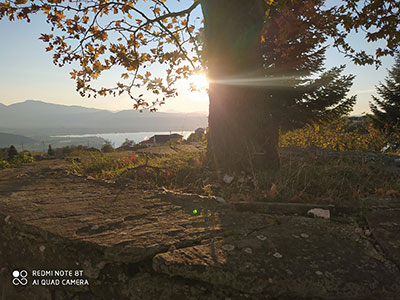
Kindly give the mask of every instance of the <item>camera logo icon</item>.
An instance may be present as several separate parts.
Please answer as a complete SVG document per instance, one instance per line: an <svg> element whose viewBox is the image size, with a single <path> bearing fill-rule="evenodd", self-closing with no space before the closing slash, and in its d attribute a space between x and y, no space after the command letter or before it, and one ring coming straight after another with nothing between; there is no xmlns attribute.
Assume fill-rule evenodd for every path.
<svg viewBox="0 0 400 300"><path fill-rule="evenodd" d="M17 286L18 285L23 285L23 286L27 285L28 281L26 277L27 277L28 273L26 270L20 270L22 271L15 270L12 272L13 280L12 278L12 283Z"/></svg>

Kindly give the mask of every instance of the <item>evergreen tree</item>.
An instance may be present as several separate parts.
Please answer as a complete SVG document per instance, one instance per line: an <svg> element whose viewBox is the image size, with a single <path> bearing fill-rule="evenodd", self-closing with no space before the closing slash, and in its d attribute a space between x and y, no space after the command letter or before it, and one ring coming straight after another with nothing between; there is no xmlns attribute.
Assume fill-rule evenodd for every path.
<svg viewBox="0 0 400 300"><path fill-rule="evenodd" d="M395 63L391 70L388 71L388 75L385 79L385 83L381 83L376 87L379 97L372 96L373 101L370 105L371 110L373 113L373 118L374 124L388 135L390 142L398 144L398 140L400 136L400 54L398 54L395 60Z"/></svg>
<svg viewBox="0 0 400 300"><path fill-rule="evenodd" d="M47 152L49 156L54 156L55 155L54 151L49 143L48 151Z"/></svg>
<svg viewBox="0 0 400 300"><path fill-rule="evenodd" d="M13 145L11 145L8 151L8 161L11 161L17 154L18 156L18 151L16 149Z"/></svg>
<svg viewBox="0 0 400 300"><path fill-rule="evenodd" d="M345 66L341 66L325 71L323 65L325 58L326 47L322 45L326 42L325 28L319 24L327 21L318 13L325 1L315 0L287 2L277 9L274 14L270 16L263 33L264 59L266 75L267 97L267 109L276 125L276 129L288 130L302 127L307 124L317 122L331 121L349 113L356 102L356 96L346 97L352 84L353 75L346 76L342 75Z"/></svg>

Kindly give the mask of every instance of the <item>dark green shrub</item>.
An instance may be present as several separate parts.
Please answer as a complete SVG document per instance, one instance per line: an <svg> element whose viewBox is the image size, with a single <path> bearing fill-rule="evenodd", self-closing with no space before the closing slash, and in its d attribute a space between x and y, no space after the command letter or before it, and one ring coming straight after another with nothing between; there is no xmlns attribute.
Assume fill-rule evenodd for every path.
<svg viewBox="0 0 400 300"><path fill-rule="evenodd" d="M12 161L15 156L18 155L18 151L16 149L13 145L11 145L8 151L8 161Z"/></svg>
<svg viewBox="0 0 400 300"><path fill-rule="evenodd" d="M54 156L55 154L54 150L52 149L51 145L49 145L48 150L47 152L49 156Z"/></svg>

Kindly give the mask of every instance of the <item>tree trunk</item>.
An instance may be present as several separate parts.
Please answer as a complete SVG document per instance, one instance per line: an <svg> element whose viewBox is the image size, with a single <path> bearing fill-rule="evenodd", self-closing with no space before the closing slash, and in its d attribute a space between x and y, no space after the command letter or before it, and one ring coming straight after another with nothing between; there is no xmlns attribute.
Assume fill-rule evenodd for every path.
<svg viewBox="0 0 400 300"><path fill-rule="evenodd" d="M215 167L230 170L236 170L253 171L257 169L274 170L279 167L279 159L277 150L278 136L278 128L274 124L266 106L266 96L265 89L252 80L263 77L263 61L260 43L261 31L264 24L265 16L264 0L202 0L202 6L205 22L205 45L204 58L207 64L210 87L209 95L210 99L209 116L208 156Z"/></svg>

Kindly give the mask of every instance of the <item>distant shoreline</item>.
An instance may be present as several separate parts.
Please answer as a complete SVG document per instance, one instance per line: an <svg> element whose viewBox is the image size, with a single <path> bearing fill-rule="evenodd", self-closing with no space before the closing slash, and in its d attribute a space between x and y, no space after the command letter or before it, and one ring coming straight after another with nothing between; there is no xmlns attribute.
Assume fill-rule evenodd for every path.
<svg viewBox="0 0 400 300"><path fill-rule="evenodd" d="M78 134L58 135L53 135L49 137L54 138L71 138L90 137L102 135L121 135L132 134L147 133L154 134L152 133L161 134L180 133L185 132L189 132L191 133L195 131L193 130L172 130L168 131L140 131L120 132L96 133Z"/></svg>
<svg viewBox="0 0 400 300"><path fill-rule="evenodd" d="M122 132L110 133L84 134L78 135L55 135L50 138L85 138L96 137L101 138L107 141L110 141L114 147L120 147L125 140L125 139L132 140L136 143L139 143L144 140L148 139L154 135L159 134L166 134L177 133L182 135L185 140L190 134L194 132L194 130L190 131L180 130L172 130L170 131L152 131L132 132L128 132L120 133Z"/></svg>

